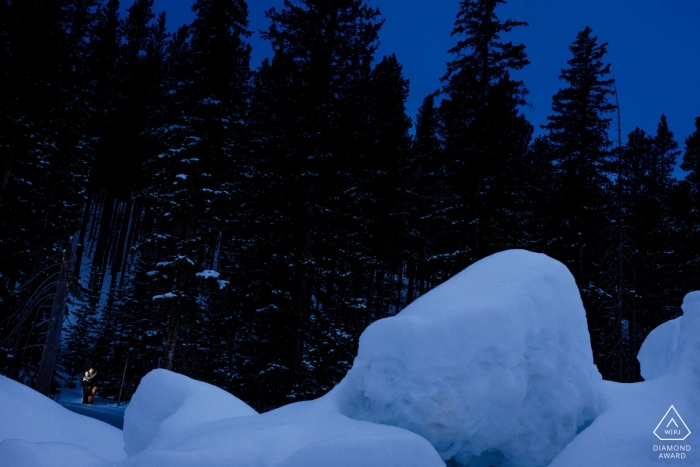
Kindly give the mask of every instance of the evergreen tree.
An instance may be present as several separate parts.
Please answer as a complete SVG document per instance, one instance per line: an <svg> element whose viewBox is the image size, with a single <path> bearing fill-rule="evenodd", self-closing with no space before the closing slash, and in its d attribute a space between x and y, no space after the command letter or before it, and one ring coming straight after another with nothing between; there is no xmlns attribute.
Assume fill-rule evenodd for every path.
<svg viewBox="0 0 700 467"><path fill-rule="evenodd" d="M607 43L598 44L597 36L592 36L592 28L586 27L583 31L579 32L575 41L570 47L573 57L567 62L571 68L562 69L559 79L565 81L568 87L561 89L553 96L552 105L553 115L547 117L550 122L542 127L549 130L549 138L557 147L559 155L558 162L564 175L573 180L588 179L592 182L599 181L603 176L603 169L610 144L607 133L611 119L603 116L617 108L607 100L609 95L614 95L612 78L606 78L610 73L610 64L604 64L602 60L607 52Z"/></svg>
<svg viewBox="0 0 700 467"><path fill-rule="evenodd" d="M2 355L0 365L10 376L31 383L45 337L45 305L49 299L49 293L65 242L76 229L87 170L84 147L87 143L82 132L89 113L86 105L84 66L85 54L85 34L90 22L91 2L77 1L29 2L3 2L2 43L3 70L0 74L0 114L0 145L2 157L0 164L0 255L3 259L1 268L0 304L3 320L2 338L12 343Z"/></svg>
<svg viewBox="0 0 700 467"><path fill-rule="evenodd" d="M247 36L247 7L244 2L235 0L198 0L193 7L196 17L191 27L182 29L175 35L170 53L169 111L164 124L157 130L163 145L163 151L149 162L155 183L145 191L144 198L155 220L155 227L149 243L143 247L155 248L155 264L151 264L154 296L158 296L168 323L164 355L160 365L166 368L174 368L175 349L181 325L195 323L199 313L206 311L208 294L203 288L203 280L220 277L222 236L235 234L230 227L236 223L230 208L240 199L241 174L244 170L242 132L246 119L249 79L250 46L244 41Z"/></svg>
<svg viewBox="0 0 700 467"><path fill-rule="evenodd" d="M596 362L600 370L606 377L625 382L639 381L639 369L634 358L636 354L635 343L639 337L638 317L641 321L642 304L638 292L638 277L640 270L640 251L637 243L639 236L635 234L636 215L642 195L644 167L650 157L651 139L647 137L644 131L638 128L629 134L627 145L623 148L619 141L614 165L616 174L614 186L609 187L609 202L607 206L609 226L605 231L603 243L606 249L601 256L600 307L596 315L596 324L592 327L597 333Z"/></svg>
<svg viewBox="0 0 700 467"><path fill-rule="evenodd" d="M686 140L682 163L680 167L687 172L685 179L679 183L678 195L675 199L676 217L682 219L678 226L679 234L683 240L680 246L680 257L677 262L679 271L684 279L679 284L685 291L697 289L700 281L700 116L695 121L695 130Z"/></svg>
<svg viewBox="0 0 700 467"><path fill-rule="evenodd" d="M561 240L553 249L554 256L569 266L584 292L590 289L592 252L597 242L596 238L604 224L601 211L593 207L602 205L607 182L606 173L606 162L610 145L607 133L611 119L604 116L615 109L615 105L608 101L608 96L613 95L613 80L609 78L610 66L602 61L606 53L607 43L599 44L590 27L585 27L570 47L573 56L568 62L570 68L563 69L559 78L568 84L554 95L552 101L554 114L548 117L549 123L542 126L549 131L548 138L554 146L557 177L555 196L558 200L554 220L561 225L552 226L552 233Z"/></svg>
<svg viewBox="0 0 700 467"><path fill-rule="evenodd" d="M676 293L674 284L680 280L676 272L679 238L677 230L679 223L674 217L671 207L676 188L672 173L679 151L667 124L665 116L662 116L655 136L648 136L639 127L629 134L627 146L620 149L617 160L617 175L614 189L608 198L616 200L608 205L611 226L608 253L602 258L601 302L595 328L599 333L598 364L604 376L619 381L639 381L640 377L636 354L648 332L661 323L678 315L681 296Z"/></svg>
<svg viewBox="0 0 700 467"><path fill-rule="evenodd" d="M663 193L668 190L673 182L673 172L679 156L681 152L678 148L678 143L674 140L673 133L669 130L666 117L665 115L661 115L657 128L657 132L653 140L653 158L648 170L651 181L662 192L657 195L663 197Z"/></svg>
<svg viewBox="0 0 700 467"><path fill-rule="evenodd" d="M162 103L164 66L165 16L161 15L156 22L151 9L153 1L138 0L129 7L124 21L119 16L119 2L111 0L97 9L96 23L91 32L90 50L91 108L98 109L88 129L93 144L89 188L87 192L80 236L82 246L76 266L76 275L85 269L89 272L86 295L74 312L73 321L67 340L73 343L69 348L81 350L74 360L81 365L100 365L105 394L111 394L110 385L116 374L122 375L123 361L114 360L115 355L123 357L120 335L124 317L125 286L129 285L130 263L133 259L132 245L137 241L143 220L143 206L137 203L135 194L149 182L144 176L144 162L157 149L148 130L159 121Z"/></svg>
<svg viewBox="0 0 700 467"><path fill-rule="evenodd" d="M408 96L409 82L402 75L402 68L395 56L391 55L382 59L371 72L368 94L369 106L369 124L364 134L368 139L365 149L355 157L351 184L357 189L349 193L352 198L345 201L354 212L344 214L349 223L341 227L341 231L350 232L358 230L355 218L365 218L364 231L360 231L360 244L356 245L359 255L354 274L365 274L378 268L394 272L400 272L406 257L405 253L408 233L407 210L411 200L405 188L410 154L410 138L408 132L412 124L405 112L405 103ZM399 295L402 285L389 293L393 295ZM358 339L363 327L354 333ZM366 293L362 293L363 301L366 301ZM392 304L387 304L386 309L391 309ZM394 307L401 307L394 302Z"/></svg>
<svg viewBox="0 0 700 467"><path fill-rule="evenodd" d="M677 190L677 180L672 176L680 151L664 115L662 115L658 124L656 133L650 140L650 156L645 166L645 176L642 199L637 211L639 223L635 226L637 231L643 234L638 242L642 261L638 289L642 295L642 302L644 315L640 321L644 338L647 333L660 324L681 314L680 305L687 290L678 290L676 285L682 281L678 274L678 264L682 263L685 255L682 246L683 238L678 235L679 222L672 209L673 199ZM636 337L634 347L641 346L642 340Z"/></svg>
<svg viewBox="0 0 700 467"><path fill-rule="evenodd" d="M688 173L685 178L690 188L690 192L693 197L693 207L696 213L700 211L700 117L695 118L695 132L688 137L685 142L685 150L682 163L680 167Z"/></svg>
<svg viewBox="0 0 700 467"><path fill-rule="evenodd" d="M250 271L261 271L246 298L250 308L261 311L256 315L256 333L261 339L255 344L256 358L249 358L244 366L245 373L286 383L271 388L271 394L257 394L278 405L294 400L314 397L331 387L348 366L356 320L364 320L368 275L358 275L359 259L367 251L367 231L353 217L362 203L374 197L358 177L369 170L370 151L376 155L381 139L370 141L372 113L372 64L380 27L379 12L358 0L332 1L285 1L282 10L271 9L266 14L272 24L261 36L270 41L274 54L272 60L263 62L256 74L251 123L257 170L254 206L257 217L249 232ZM387 164L395 156L387 153L372 164ZM387 62L385 70L395 76L396 66ZM323 365L315 363L319 354L328 356ZM395 100L401 94L400 90L387 97ZM400 80L395 77L394 89L401 87Z"/></svg>
<svg viewBox="0 0 700 467"><path fill-rule="evenodd" d="M566 264L574 275L581 290L586 307L596 363L607 354L603 348L612 328L614 336L620 335L609 320L610 316L602 310L599 315L591 311L600 309L602 298L597 287L599 264L602 253L596 251L604 237L607 225L605 211L599 208L605 205L606 192L614 192L610 185L608 161L610 142L607 134L611 119L604 116L616 108L608 99L614 93L609 64L603 64L607 43L599 44L590 27L585 27L570 47L573 57L567 62L570 68L562 69L559 79L567 84L553 96L552 107L554 114L548 117L549 123L542 127L549 131L548 138L554 149L555 178L552 196L552 224L548 230L557 241L545 251ZM601 368L601 372L607 376L606 369Z"/></svg>
<svg viewBox="0 0 700 467"><path fill-rule="evenodd" d="M420 295L449 277L443 276L444 272L439 260L432 252L440 251L441 246L449 242L450 228L444 212L450 202L450 191L447 185L447 176L448 166L440 137L440 121L438 108L434 105L437 93L427 95L417 112L415 130L412 147L412 175L409 179L409 187L415 198L415 206L408 224L414 226L412 239L412 263L408 267L416 272L412 283L413 287L409 296L413 299L415 295Z"/></svg>
<svg viewBox="0 0 700 467"><path fill-rule="evenodd" d="M511 72L519 70L529 64L523 45L503 41L502 36L527 23L510 20L502 21L496 16L495 9L505 0L463 0L451 35L461 38L449 52L455 57L447 66L447 72L442 79L444 97L440 105L441 131L446 153L450 205L448 223L454 226L450 236L457 241L445 250L456 263L450 273L454 273L468 264L498 250L508 247L506 210L508 189L502 175L513 159L520 158L527 150L533 128L518 111L519 106L524 105L527 92L523 82L511 78Z"/></svg>

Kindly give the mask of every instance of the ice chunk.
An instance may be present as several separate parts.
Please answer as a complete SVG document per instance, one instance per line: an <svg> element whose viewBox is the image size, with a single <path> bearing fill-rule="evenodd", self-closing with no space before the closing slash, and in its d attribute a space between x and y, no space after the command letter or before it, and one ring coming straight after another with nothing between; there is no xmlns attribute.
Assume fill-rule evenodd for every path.
<svg viewBox="0 0 700 467"><path fill-rule="evenodd" d="M401 427L419 434L430 441L444 460L456 465L545 466L596 416L599 411L596 392L602 378L594 365L585 313L575 281L564 265L544 255L521 250L510 250L493 255L476 263L414 302L396 316L374 322L361 336L358 355L348 375L334 391L340 393L341 411L352 418Z"/></svg>

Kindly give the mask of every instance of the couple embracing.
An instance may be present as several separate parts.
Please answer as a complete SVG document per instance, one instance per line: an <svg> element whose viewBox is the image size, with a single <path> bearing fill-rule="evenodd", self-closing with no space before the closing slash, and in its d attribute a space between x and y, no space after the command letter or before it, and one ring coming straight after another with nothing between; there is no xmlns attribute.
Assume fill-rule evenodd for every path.
<svg viewBox="0 0 700 467"><path fill-rule="evenodd" d="M85 372L82 380L83 392L83 404L93 404L95 396L97 389L97 374L94 368L90 368L89 370Z"/></svg>

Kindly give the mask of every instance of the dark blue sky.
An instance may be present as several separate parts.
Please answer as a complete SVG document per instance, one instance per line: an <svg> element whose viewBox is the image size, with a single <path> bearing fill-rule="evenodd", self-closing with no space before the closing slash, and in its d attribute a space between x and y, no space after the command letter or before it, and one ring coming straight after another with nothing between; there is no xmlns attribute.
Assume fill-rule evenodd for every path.
<svg viewBox="0 0 700 467"><path fill-rule="evenodd" d="M570 57L568 47L585 26L590 26L601 42L609 42L607 58L617 82L622 117L623 137L638 126L653 135L661 114L667 115L669 126L683 149L685 139L694 129L694 120L700 111L700 0L513 0L498 10L499 17L529 22L530 26L515 31L505 39L524 43L531 65L518 74L530 91L529 100L533 107L522 110L539 132L551 110L551 97L561 87L557 77ZM446 51L457 41L450 34L459 5L459 0L368 0L369 5L378 7L386 21L380 33L379 57L395 52L411 85L406 111L413 117L425 96L440 86L439 78L445 73L445 62L450 58ZM254 68L271 52L269 46L258 38L257 31L269 26L263 12L271 7L281 8L283 0L249 0L251 39ZM154 9L158 12L167 9L171 29L192 20L190 6L194 0L155 0Z"/></svg>

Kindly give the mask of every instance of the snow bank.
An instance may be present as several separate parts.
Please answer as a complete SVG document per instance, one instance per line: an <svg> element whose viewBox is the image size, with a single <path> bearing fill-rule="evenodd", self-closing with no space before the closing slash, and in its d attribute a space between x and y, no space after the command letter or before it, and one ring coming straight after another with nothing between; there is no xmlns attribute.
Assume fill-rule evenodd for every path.
<svg viewBox="0 0 700 467"><path fill-rule="evenodd" d="M233 396L217 388L165 370L157 370L150 373L142 380L125 415L124 435L130 459L117 465L135 467L177 467L206 465L212 467L445 467L431 444L418 436L402 429L353 420L341 415L333 393L315 401L296 403L259 415Z"/></svg>
<svg viewBox="0 0 700 467"><path fill-rule="evenodd" d="M0 375L0 466L29 467L81 465L87 467L101 464L105 461L117 461L126 458L121 431L104 423L72 412L30 388Z"/></svg>
<svg viewBox="0 0 700 467"><path fill-rule="evenodd" d="M154 441L155 437L171 438L191 426L236 417L255 415L256 411L240 400L218 387L163 369L156 369L147 374L142 380L129 405L125 412L124 425L125 452L131 456L141 451Z"/></svg>
<svg viewBox="0 0 700 467"><path fill-rule="evenodd" d="M342 412L352 418L401 427L421 435L431 442L445 461L451 460L451 465L546 466L598 413L596 393L601 377L594 365L585 314L575 281L564 265L544 255L520 250L511 250L496 254L476 263L417 300L397 315L374 323L361 335L358 355L351 370L334 392L340 392Z"/></svg>
<svg viewBox="0 0 700 467"><path fill-rule="evenodd" d="M593 465L607 465L641 467L673 464L691 466L700 465L700 445L695 440L700 429L700 292L692 292L685 297L682 307L685 315L662 325L651 333L643 345L639 357L643 375L648 381L630 384L624 384L605 381L603 387L604 410L598 418L566 447L552 463L551 467L587 467ZM685 433L676 436L677 440L662 440L653 433L659 425L663 431L666 427L675 428L669 419L663 419L672 405L692 433L685 439L681 439ZM669 436L658 431L663 439Z"/></svg>
<svg viewBox="0 0 700 467"><path fill-rule="evenodd" d="M95 467L104 465L105 459L99 457L95 454L74 444L69 444L57 442L46 442L34 443L18 439L8 439L0 442L0 467L74 467L78 465L82 467Z"/></svg>
<svg viewBox="0 0 700 467"><path fill-rule="evenodd" d="M641 375L647 381L666 374L670 369L671 364L675 356L678 346L678 338L680 331L680 325L681 319L680 317L662 324L656 328L647 336L640 349L637 358L640 364Z"/></svg>

